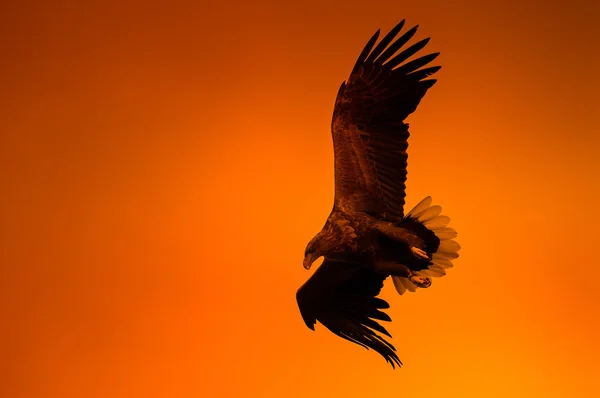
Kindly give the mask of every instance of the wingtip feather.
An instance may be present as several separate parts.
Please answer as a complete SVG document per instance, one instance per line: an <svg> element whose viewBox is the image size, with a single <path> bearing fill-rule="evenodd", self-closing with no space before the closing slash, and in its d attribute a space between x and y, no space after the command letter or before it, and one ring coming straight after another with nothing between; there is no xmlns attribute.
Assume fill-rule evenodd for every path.
<svg viewBox="0 0 600 398"><path fill-rule="evenodd" d="M360 54L352 70L351 74L357 72L360 67L361 67L368 55L371 51L380 34L380 30L379 28L367 43Z"/></svg>

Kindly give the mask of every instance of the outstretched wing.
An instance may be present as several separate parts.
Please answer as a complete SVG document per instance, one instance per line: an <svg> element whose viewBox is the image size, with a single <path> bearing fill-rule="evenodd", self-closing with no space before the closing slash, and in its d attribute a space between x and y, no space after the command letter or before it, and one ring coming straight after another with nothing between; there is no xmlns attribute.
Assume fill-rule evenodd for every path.
<svg viewBox="0 0 600 398"><path fill-rule="evenodd" d="M402 364L395 352L395 348L376 332L392 337L377 321L391 321L390 317L380 310L390 307L386 301L376 297L382 288L386 276L376 273L357 264L346 263L331 261L326 259L323 263L297 292L296 297L300 311L305 323L312 331L317 320L336 335L367 348L371 348L380 354L394 367Z"/></svg>
<svg viewBox="0 0 600 398"><path fill-rule="evenodd" d="M404 24L404 20L395 27L373 48L379 36L379 30L369 41L358 58L348 80L341 85L336 100L332 121L332 131L335 159L335 205L380 216L383 220L388 215L402 218L404 205L407 158L408 125L403 122L407 116L413 112L427 91L437 80L426 78L441 69L437 66L419 69L428 64L437 57L440 53L429 54L400 65L428 44L429 38L422 40L407 48L402 48L417 31L416 25L394 41Z"/></svg>

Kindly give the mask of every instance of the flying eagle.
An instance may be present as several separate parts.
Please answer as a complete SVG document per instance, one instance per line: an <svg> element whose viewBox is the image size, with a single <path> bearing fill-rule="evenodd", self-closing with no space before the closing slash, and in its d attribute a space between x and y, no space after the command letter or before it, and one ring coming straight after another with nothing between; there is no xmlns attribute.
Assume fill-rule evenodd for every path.
<svg viewBox="0 0 600 398"><path fill-rule="evenodd" d="M389 304L378 296L385 280L390 276L398 293L430 287L432 277L441 277L457 257L461 246L455 241L456 231L448 226L450 219L441 214L442 209L427 197L404 215L407 156L408 124L404 123L405 118L414 111L427 91L437 80L428 78L439 70L441 66L426 66L440 54L430 54L405 62L425 47L429 38L403 48L417 31L418 25L396 38L404 26L404 20L395 26L375 47L380 31L376 32L363 49L347 81L342 83L336 98L331 125L335 161L335 195L333 209L323 228L307 245L303 265L308 270L316 259L324 257L323 263L297 292L296 297L304 323L313 330L317 320L336 335L379 353L394 367L402 365L394 347L382 335L392 337L378 321L392 321L382 310L389 308Z"/></svg>

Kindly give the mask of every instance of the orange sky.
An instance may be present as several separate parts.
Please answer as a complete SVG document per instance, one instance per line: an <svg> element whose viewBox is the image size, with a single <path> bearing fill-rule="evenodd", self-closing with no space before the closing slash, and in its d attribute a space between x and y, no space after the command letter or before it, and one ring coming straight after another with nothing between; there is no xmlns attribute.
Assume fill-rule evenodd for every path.
<svg viewBox="0 0 600 398"><path fill-rule="evenodd" d="M0 396L5 398L258 397L591 397L599 394L600 276L598 254L600 139L598 134L600 6L591 1L520 2L440 1L417 2L379 1L375 7L359 1L200 1L134 1L104 2L8 0L0 4L0 165L2 238L0 245ZM463 249L454 269L429 289L399 297L390 282L381 294L391 303L393 341L405 366L394 372L379 356L338 338L318 325L316 334L305 327L297 309L294 293L310 274L301 265L305 244L323 225L333 199L333 157L329 126L335 94L367 40L379 27L387 31L402 18L421 27L415 39L432 36L428 49L441 52L439 80L409 120L411 125L407 206L430 194L451 216Z"/></svg>

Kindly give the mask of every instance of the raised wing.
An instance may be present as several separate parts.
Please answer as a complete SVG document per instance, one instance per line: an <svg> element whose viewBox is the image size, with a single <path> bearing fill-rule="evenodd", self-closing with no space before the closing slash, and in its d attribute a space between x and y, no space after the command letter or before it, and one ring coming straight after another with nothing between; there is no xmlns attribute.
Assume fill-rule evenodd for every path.
<svg viewBox="0 0 600 398"><path fill-rule="evenodd" d="M332 130L335 158L335 206L371 213L385 219L390 215L398 218L403 216L406 180L408 125L404 123L405 118L414 111L426 92L437 80L426 78L439 70L439 66L422 68L436 58L440 53L429 54L402 64L426 45L430 38L422 40L407 48L402 48L417 31L416 25L394 41L404 24L404 20L395 27L373 48L379 36L379 30L369 41L358 58L348 80L341 85L336 100L332 121ZM394 56L399 49L403 51Z"/></svg>
<svg viewBox="0 0 600 398"><path fill-rule="evenodd" d="M377 321L391 321L390 317L380 310L390 307L386 301L376 297L379 293L386 277L355 264L331 261L326 259L303 286L298 291L296 296L300 311L305 323L312 331L317 320L335 334L345 339L369 349L373 349L380 354L394 367L402 364L395 352L395 348L376 332L392 337Z"/></svg>

